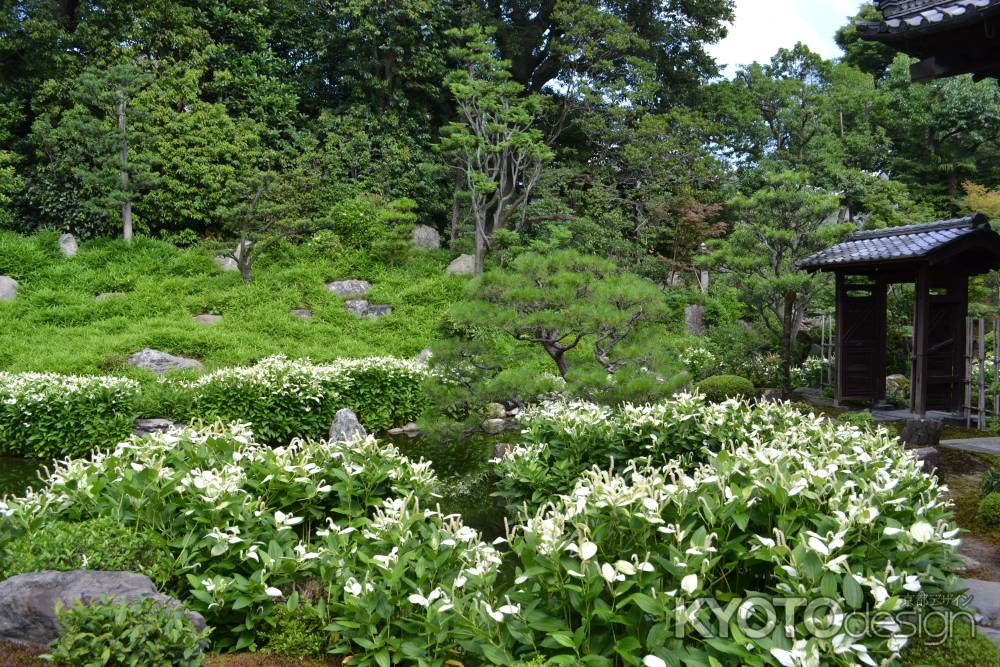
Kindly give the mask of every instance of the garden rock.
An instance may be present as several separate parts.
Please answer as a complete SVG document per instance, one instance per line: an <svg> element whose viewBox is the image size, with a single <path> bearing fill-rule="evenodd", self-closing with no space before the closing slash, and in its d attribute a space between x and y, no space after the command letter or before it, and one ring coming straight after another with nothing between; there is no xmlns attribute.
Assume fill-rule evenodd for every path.
<svg viewBox="0 0 1000 667"><path fill-rule="evenodd" d="M331 292L339 296L345 297L356 296L363 296L372 288L372 284L368 281L351 279L331 282L326 284L326 289Z"/></svg>
<svg viewBox="0 0 1000 667"><path fill-rule="evenodd" d="M909 394L909 382L907 376L900 374L893 374L886 377L886 389L888 394L895 394L904 396Z"/></svg>
<svg viewBox="0 0 1000 667"><path fill-rule="evenodd" d="M200 314L192 318L197 323L205 325L214 325L219 323L223 320L223 316L212 314Z"/></svg>
<svg viewBox="0 0 1000 667"><path fill-rule="evenodd" d="M704 335L705 331L705 324L704 320L705 310L704 306L699 304L693 304L686 307L684 316L685 320L685 330L689 335L700 336Z"/></svg>
<svg viewBox="0 0 1000 667"><path fill-rule="evenodd" d="M485 432L490 435L497 435L503 432L506 427L506 421L502 418L495 418L493 419L487 419L482 422L482 427Z"/></svg>
<svg viewBox="0 0 1000 667"><path fill-rule="evenodd" d="M137 419L133 424L133 434L139 437L168 431L175 427L174 422L164 418L152 418L148 419Z"/></svg>
<svg viewBox="0 0 1000 667"><path fill-rule="evenodd" d="M60 236L58 240L59 249L63 256L68 258L75 257L78 251L78 246L74 236L68 232Z"/></svg>
<svg viewBox="0 0 1000 667"><path fill-rule="evenodd" d="M502 419L507 413L506 409L502 404L495 402L491 402L486 405L484 412L486 418L491 419Z"/></svg>
<svg viewBox="0 0 1000 667"><path fill-rule="evenodd" d="M979 569L982 567L982 563L978 560L967 555L959 553L958 556L962 563L955 568L955 574L962 574L974 571Z"/></svg>
<svg viewBox="0 0 1000 667"><path fill-rule="evenodd" d="M417 225L412 232L412 244L414 248L421 249L436 249L440 248L440 236L437 230L427 225Z"/></svg>
<svg viewBox="0 0 1000 667"><path fill-rule="evenodd" d="M345 308L351 313L360 318L364 317L369 318L378 318L392 313L392 308L387 305L374 305L363 299L345 300Z"/></svg>
<svg viewBox="0 0 1000 667"><path fill-rule="evenodd" d="M293 309L290 314L301 319L306 320L312 319L313 315L312 311L308 309L294 309Z"/></svg>
<svg viewBox="0 0 1000 667"><path fill-rule="evenodd" d="M399 436L404 435L410 438L415 438L421 435L421 431L415 422L409 422L402 427L392 428L387 431L388 434L392 436Z"/></svg>
<svg viewBox="0 0 1000 667"><path fill-rule="evenodd" d="M430 360L433 355L433 351L429 348L425 348L414 358L414 362L419 364L428 365Z"/></svg>
<svg viewBox="0 0 1000 667"><path fill-rule="evenodd" d="M923 467L925 472L931 472L939 466L940 460L940 452L934 447L923 447L915 449L911 452L915 457L923 462Z"/></svg>
<svg viewBox="0 0 1000 667"><path fill-rule="evenodd" d="M76 570L67 572L49 571L18 575L0 582L0 641L44 645L50 645L59 637L59 627L55 609L57 602L68 608L79 601L86 605L106 597L123 602L152 598L166 606L180 608L180 604L177 600L158 593L150 579L144 575L127 572L116 572ZM199 632L205 628L204 617L194 612L186 613Z"/></svg>
<svg viewBox="0 0 1000 667"><path fill-rule="evenodd" d="M940 442L943 430L943 423L939 421L928 419L909 419L906 423L899 437L903 444L912 447L936 447Z"/></svg>
<svg viewBox="0 0 1000 667"><path fill-rule="evenodd" d="M475 256L464 254L458 257L449 264L446 270L448 274L457 275L473 275L475 272Z"/></svg>
<svg viewBox="0 0 1000 667"><path fill-rule="evenodd" d="M0 276L0 301L7 301L16 299L18 285L17 281L8 276Z"/></svg>
<svg viewBox="0 0 1000 667"><path fill-rule="evenodd" d="M505 459L514 451L515 445L511 443L498 443L494 445L492 461L490 462L497 463L501 462Z"/></svg>
<svg viewBox="0 0 1000 667"><path fill-rule="evenodd" d="M175 356L159 350L147 348L139 352L129 356L127 360L128 365L134 368L146 369L156 374L160 375L169 370L203 370L203 365L198 360Z"/></svg>
<svg viewBox="0 0 1000 667"><path fill-rule="evenodd" d="M1000 638L1000 582L996 582L973 579L961 579L960 583L961 587L968 588L968 607L975 612L975 617L978 630L997 643Z"/></svg>
<svg viewBox="0 0 1000 667"><path fill-rule="evenodd" d="M120 298L126 296L126 294L121 292L103 292L95 295L95 300L101 302L106 301L111 299Z"/></svg>
<svg viewBox="0 0 1000 667"><path fill-rule="evenodd" d="M231 257L223 256L219 255L214 257L214 261L219 268L225 271L239 271L238 263Z"/></svg>
<svg viewBox="0 0 1000 667"><path fill-rule="evenodd" d="M343 442L350 441L357 437L363 438L367 437L367 433L354 412L346 407L337 411L329 433L329 440L332 442Z"/></svg>

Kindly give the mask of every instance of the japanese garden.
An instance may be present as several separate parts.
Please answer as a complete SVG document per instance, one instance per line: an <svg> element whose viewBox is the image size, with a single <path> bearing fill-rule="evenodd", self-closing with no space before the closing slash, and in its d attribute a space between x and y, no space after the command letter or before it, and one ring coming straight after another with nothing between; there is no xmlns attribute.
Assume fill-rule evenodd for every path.
<svg viewBox="0 0 1000 667"><path fill-rule="evenodd" d="M821 665L1000 667L1000 48L1000 0L861 0L823 29L836 54L793 40L766 58L723 63L716 49L747 16L784 31L781 10L799 3L740 0L392 0L151 0L11 0L0 5L0 666L369 667L817 667Z"/></svg>

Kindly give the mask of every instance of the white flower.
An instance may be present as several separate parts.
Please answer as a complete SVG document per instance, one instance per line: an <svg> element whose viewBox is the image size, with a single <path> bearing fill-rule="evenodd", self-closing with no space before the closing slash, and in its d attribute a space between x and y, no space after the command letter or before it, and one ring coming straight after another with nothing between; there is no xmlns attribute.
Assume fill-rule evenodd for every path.
<svg viewBox="0 0 1000 667"><path fill-rule="evenodd" d="M772 648L770 651L771 655L781 663L785 667L795 667L798 663L797 652L790 651L779 648Z"/></svg>
<svg viewBox="0 0 1000 667"><path fill-rule="evenodd" d="M425 597L421 594L412 594L407 598L411 603L425 607L429 607L430 601Z"/></svg>
<svg viewBox="0 0 1000 667"><path fill-rule="evenodd" d="M268 596L275 597L279 597L283 595L280 589L273 587L267 587L265 592Z"/></svg>
<svg viewBox="0 0 1000 667"><path fill-rule="evenodd" d="M583 544L580 549L580 556L583 561L589 560L595 556L598 550L598 546L594 543L588 541Z"/></svg>
<svg viewBox="0 0 1000 667"><path fill-rule="evenodd" d="M909 535L916 541L922 543L929 542L934 536L934 528L928 522L921 521L912 525L909 531Z"/></svg>
<svg viewBox="0 0 1000 667"><path fill-rule="evenodd" d="M609 563L604 563L601 567L601 574L604 579L610 583L614 583L618 576L616 572L614 567Z"/></svg>
<svg viewBox="0 0 1000 667"><path fill-rule="evenodd" d="M644 667L666 667L666 662L662 659L654 655L646 655L643 659L643 663Z"/></svg>
<svg viewBox="0 0 1000 667"><path fill-rule="evenodd" d="M696 574L689 574L683 578L680 585L682 590L688 594L693 594L698 589L699 583L698 578Z"/></svg>

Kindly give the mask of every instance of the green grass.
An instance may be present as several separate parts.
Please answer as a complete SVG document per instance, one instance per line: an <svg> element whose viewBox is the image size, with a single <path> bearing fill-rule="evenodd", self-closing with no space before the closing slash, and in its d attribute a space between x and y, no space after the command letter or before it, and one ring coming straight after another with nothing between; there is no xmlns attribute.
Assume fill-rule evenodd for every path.
<svg viewBox="0 0 1000 667"><path fill-rule="evenodd" d="M362 251L345 251L334 256L309 246L284 246L275 254L258 262L251 285L244 285L238 274L217 268L209 252L202 248L179 249L168 243L139 237L131 244L107 240L82 242L78 256L67 260L59 254L54 232L27 237L0 231L0 275L11 275L21 283L16 301L0 303L0 369L12 371L48 371L84 374L111 373L141 378L145 373L126 368L124 358L146 346L202 360L208 368L249 364L265 356L278 353L320 361L376 355L412 356L431 343L440 317L461 294L465 279L444 274L450 256L446 251L414 252L402 267L372 263ZM343 299L325 290L326 281L349 278L366 279L375 284L367 299L393 306L394 313L378 320L360 320L343 309ZM203 313L222 314L223 322L213 326L197 324L191 317ZM302 320L289 314L292 308L311 308L313 320ZM101 292L121 293L102 302L94 298Z"/></svg>
<svg viewBox="0 0 1000 667"><path fill-rule="evenodd" d="M972 634L968 622L957 624L945 639L937 638L941 633L944 624L934 619L928 623L928 636L912 638L897 664L901 667L1000 667L1000 649L988 638L978 633Z"/></svg>

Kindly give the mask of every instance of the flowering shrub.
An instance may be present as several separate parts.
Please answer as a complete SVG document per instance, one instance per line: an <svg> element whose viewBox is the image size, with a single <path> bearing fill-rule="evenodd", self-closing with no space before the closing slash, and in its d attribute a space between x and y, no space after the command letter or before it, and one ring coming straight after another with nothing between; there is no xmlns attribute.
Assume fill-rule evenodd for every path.
<svg viewBox="0 0 1000 667"><path fill-rule="evenodd" d="M910 607L909 593L940 594L947 585L958 536L937 482L883 430L868 432L802 415L785 406L733 404L746 417L743 424L731 423L729 432L693 471L673 462L658 466L628 465L619 472L595 468L585 473L570 492L525 515L508 538L519 565L508 597L518 612L496 626L496 665L542 652L559 664L669 664L838 665L877 664L894 656L907 641L895 619ZM553 416L564 432L598 421L602 430L617 419L641 424L652 408L618 416L580 405L578 424L558 410ZM807 601L829 597L871 624L867 633L850 637L840 615L809 616ZM787 598L803 599L799 607L786 607L773 631L757 635L740 629L740 620L757 630L766 623L759 609ZM682 396L690 421L705 427L727 421L729 406L698 406ZM718 602L720 614L729 605L732 623L722 622L710 607L693 602L706 596Z"/></svg>
<svg viewBox="0 0 1000 667"><path fill-rule="evenodd" d="M216 629L214 636L219 647L250 646L258 625L267 618L273 604L314 568L313 531L335 520L345 526L362 525L387 496L430 495L437 482L428 464L403 458L395 448L368 438L346 443L300 442L274 449L257 444L244 425L236 425L188 428L119 444L113 451L57 464L40 492L29 491L24 497L0 501L0 545L5 545L51 521L110 517L125 525L162 534L171 551L178 577L185 585L171 592L204 615Z"/></svg>
<svg viewBox="0 0 1000 667"><path fill-rule="evenodd" d="M706 348L702 347L690 347L683 351L679 356L681 362L695 381L700 380L715 374L720 370L720 363L716 355Z"/></svg>
<svg viewBox="0 0 1000 667"><path fill-rule="evenodd" d="M337 409L351 407L368 430L379 430L414 419L424 405L420 388L427 372L426 368L414 362L390 357L340 360L328 365L315 365L305 361L292 361L280 355L263 360L254 366L221 369L190 382L192 414L207 420L236 420L250 423L257 437L265 442L283 444L295 437L325 438Z"/></svg>
<svg viewBox="0 0 1000 667"><path fill-rule="evenodd" d="M791 373L792 382L794 387L819 387L821 383L821 376L828 374L832 364L817 357L807 357L800 366L792 368Z"/></svg>
<svg viewBox="0 0 1000 667"><path fill-rule="evenodd" d="M130 435L139 395L139 384L124 378L71 376L48 373L0 373L0 454L43 458L82 455L95 448L111 446Z"/></svg>
<svg viewBox="0 0 1000 667"><path fill-rule="evenodd" d="M734 400L709 404L699 395L681 394L672 400L650 405L626 404L618 408L609 408L585 402L549 402L518 416L522 432L519 445L498 464L499 492L516 511L524 502L535 508L547 502L553 497L571 491L580 475L592 467L621 470L632 461L656 465L672 462L689 467L705 459L709 452L716 451L725 443L755 437L764 438L786 430L808 425L815 421L812 417L780 404L765 402L754 404Z"/></svg>
<svg viewBox="0 0 1000 667"><path fill-rule="evenodd" d="M730 364L730 372L750 379L756 387L774 387L781 384L781 356L776 354L755 354L738 359Z"/></svg>

